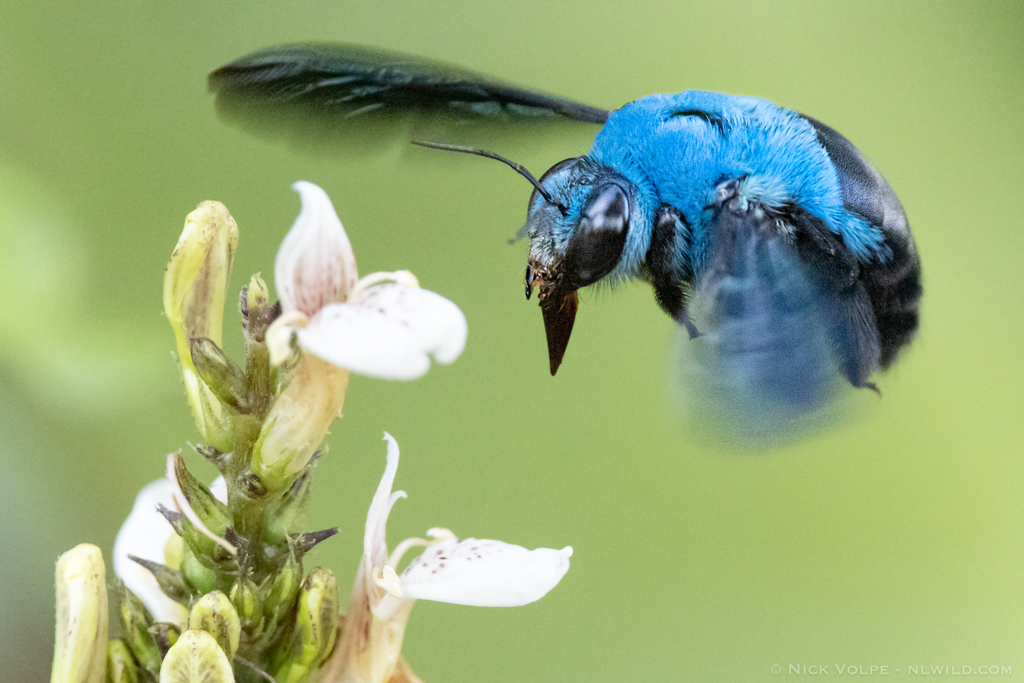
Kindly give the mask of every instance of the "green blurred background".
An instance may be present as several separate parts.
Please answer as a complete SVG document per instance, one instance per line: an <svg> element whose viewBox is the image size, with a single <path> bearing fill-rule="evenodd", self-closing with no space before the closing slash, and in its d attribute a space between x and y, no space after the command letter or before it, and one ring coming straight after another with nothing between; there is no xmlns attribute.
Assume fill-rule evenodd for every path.
<svg viewBox="0 0 1024 683"><path fill-rule="evenodd" d="M413 611L403 653L425 681L769 681L771 666L840 664L907 670L908 665L1007 666L1024 675L1024 397L1021 188L1024 184L1024 4L1015 3L897 3L441 2L165 3L4 3L0 25L0 590L0 679L46 681L52 649L53 563L60 552L86 540L108 551L139 487L161 475L163 455L196 439L160 306L163 269L187 213L203 199L221 199L236 216L242 235L232 286L235 291L257 270L270 277L277 245L299 210L293 180L314 180L330 193L354 244L361 271L406 268L465 310L471 333L462 359L411 384L355 378L319 469L310 526L343 528L315 557L348 584L358 562L364 513L384 465L383 429L395 434L404 455L396 484L411 494L392 514L391 542L435 526L535 547L573 545L572 571L546 599L522 609L482 609L421 602ZM528 185L497 163L392 149L382 155L349 159L302 153L219 121L204 83L208 71L256 48L298 40L340 40L403 49L609 108L650 93L703 89L761 96L821 119L851 138L883 171L905 204L924 261L925 293L920 336L893 371L878 379L885 397L855 396L853 417L829 432L762 454L736 454L694 435L675 415L669 371L677 331L642 284L584 297L572 344L557 378L549 377L540 314L521 294L526 246L505 244L524 219ZM497 149L536 172L587 149L596 129L584 126L559 136L501 141ZM227 350L242 348L229 309ZM192 452L192 469L214 475Z"/></svg>

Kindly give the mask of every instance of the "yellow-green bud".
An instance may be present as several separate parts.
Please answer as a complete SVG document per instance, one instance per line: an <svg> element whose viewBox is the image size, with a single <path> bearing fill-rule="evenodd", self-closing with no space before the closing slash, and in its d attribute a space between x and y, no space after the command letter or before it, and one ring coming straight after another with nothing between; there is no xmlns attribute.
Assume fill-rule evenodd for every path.
<svg viewBox="0 0 1024 683"><path fill-rule="evenodd" d="M147 630L153 623L151 615L139 598L119 581L117 585L120 601L118 612L121 626L122 637L134 656L139 665L156 676L160 669L160 654L153 635Z"/></svg>
<svg viewBox="0 0 1024 683"><path fill-rule="evenodd" d="M234 439L231 414L199 376L193 365L190 344L193 339L208 338L219 347L222 343L223 313L226 291L238 238L237 226L225 207L218 202L206 201L187 216L183 231L166 269L164 284L164 310L176 336L178 353L187 394L199 430L206 442L224 452L232 451Z"/></svg>
<svg viewBox="0 0 1024 683"><path fill-rule="evenodd" d="M130 651L122 639L114 639L108 642L107 651L107 683L138 683L138 667Z"/></svg>
<svg viewBox="0 0 1024 683"><path fill-rule="evenodd" d="M307 465L326 434L330 423L341 413L348 382L349 371L330 364L311 353L303 353L288 384L274 402L253 449L251 467L270 491L281 491L290 486L298 475Z"/></svg>
<svg viewBox="0 0 1024 683"><path fill-rule="evenodd" d="M249 284L246 289L244 300L240 301L244 329L249 343L264 343L266 330L273 318L279 311L269 303L270 296L268 286L259 273L252 276Z"/></svg>
<svg viewBox="0 0 1024 683"><path fill-rule="evenodd" d="M256 629L262 620L262 601L258 587L251 579L239 577L231 587L229 597L241 620L243 628L250 632Z"/></svg>
<svg viewBox="0 0 1024 683"><path fill-rule="evenodd" d="M220 591L214 591L205 595L193 606L188 619L188 629L205 631L213 635L219 646L227 655L229 660L233 658L239 644L241 629L240 619L234 607L228 597Z"/></svg>
<svg viewBox="0 0 1024 683"><path fill-rule="evenodd" d="M299 594L298 607L290 636L279 648L275 661L275 679L280 683L299 683L308 679L309 675L319 667L331 653L335 645L339 621L339 603L336 579L329 570L320 568L315 570L307 577Z"/></svg>
<svg viewBox="0 0 1024 683"><path fill-rule="evenodd" d="M56 566L56 630L54 657L50 683L103 683L105 677L108 627L108 609L105 570L101 550L92 544L82 544L61 555Z"/></svg>
<svg viewBox="0 0 1024 683"><path fill-rule="evenodd" d="M271 581L263 587L264 637L269 641L276 636L277 628L283 618L290 612L301 586L301 563L290 553L284 564L274 575Z"/></svg>
<svg viewBox="0 0 1024 683"><path fill-rule="evenodd" d="M170 649L165 658L159 674L159 683L234 683L234 677L229 658L219 646L215 638L206 631L196 630L188 630L183 632L174 646Z"/></svg>

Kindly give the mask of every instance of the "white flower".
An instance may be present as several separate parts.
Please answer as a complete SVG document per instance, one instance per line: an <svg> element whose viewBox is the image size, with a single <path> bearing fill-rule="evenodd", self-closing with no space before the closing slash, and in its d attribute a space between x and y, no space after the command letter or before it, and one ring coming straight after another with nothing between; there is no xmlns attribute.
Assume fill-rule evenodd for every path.
<svg viewBox="0 0 1024 683"><path fill-rule="evenodd" d="M337 650L325 667L321 680L348 683L386 683L401 665L400 653L406 622L415 599L422 599L476 606L519 606L538 600L556 585L568 570L572 548L531 550L494 540L458 539L448 530L435 528L426 533L435 540L411 539L402 541L389 556L385 536L386 521L393 503L406 496L404 491L391 492L399 458L397 442L385 432L388 448L386 469L369 509L364 536L364 553L359 567L348 614ZM400 574L395 571L405 552L412 546L427 546L427 550Z"/></svg>
<svg viewBox="0 0 1024 683"><path fill-rule="evenodd" d="M309 461L335 417L340 417L350 371L382 379L407 380L422 376L428 370L431 356L439 363L451 363L463 352L467 333L466 319L455 304L432 292L419 288L416 278L408 271L374 273L359 280L351 245L326 193L314 184L302 181L293 184L302 199L302 210L282 244L275 262L275 280L283 313L267 328L266 341L272 364L278 365L295 355L294 344L304 351L288 376L288 384L275 401L253 450L251 467L270 491L284 490Z"/></svg>
<svg viewBox="0 0 1024 683"><path fill-rule="evenodd" d="M156 621L184 624L188 614L185 607L165 596L151 572L128 557L130 555L178 569L181 555L181 539L174 532L170 524L157 509L158 504L172 510L176 509L171 482L164 478L148 484L139 492L131 512L119 531L114 544L113 555L114 572L134 594L140 598ZM223 477L218 477L210 486L210 490L219 501L226 502L226 485Z"/></svg>
<svg viewBox="0 0 1024 683"><path fill-rule="evenodd" d="M352 248L330 200L320 187L301 180L292 185L302 199L301 213L280 247L275 263L275 282L282 305L282 315L267 332L272 361L279 364L290 355L289 344L293 334L300 347L334 365L363 375L396 380L414 379L427 373L431 358L444 365L452 362L463 352L467 333L466 321L458 307L440 295L419 288L416 278L408 271L374 273L359 280Z"/></svg>

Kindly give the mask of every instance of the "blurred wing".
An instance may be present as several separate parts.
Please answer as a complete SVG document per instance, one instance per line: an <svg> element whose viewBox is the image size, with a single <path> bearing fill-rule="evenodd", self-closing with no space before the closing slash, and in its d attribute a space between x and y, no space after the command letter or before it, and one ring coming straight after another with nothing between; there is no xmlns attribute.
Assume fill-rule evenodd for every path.
<svg viewBox="0 0 1024 683"><path fill-rule="evenodd" d="M712 410L747 436L780 436L800 425L832 400L841 376L857 387L870 386L866 378L878 367L879 343L868 295L859 277L858 264L839 239L817 218L797 208L784 218L770 217L753 202L740 209L737 202L727 202L714 216L708 258L696 285L695 322L703 334L693 341L698 361L694 377L705 386L698 389L709 397Z"/></svg>
<svg viewBox="0 0 1024 683"><path fill-rule="evenodd" d="M218 109L228 118L286 135L311 137L361 136L409 131L410 125L440 122L446 126L478 123L505 124L568 121L605 124L610 112L549 95L530 91L463 69L401 53L344 44L292 44L255 52L209 74L209 89L216 94Z"/></svg>
<svg viewBox="0 0 1024 683"><path fill-rule="evenodd" d="M863 218L881 231L891 256L887 260L871 263L865 268L864 279L873 307L880 336L881 353L880 366L887 368L895 358L897 352L915 336L918 325L918 303L922 293L920 259L901 203L885 179L849 140L830 127L810 117L800 115L815 128L819 142L826 151L836 170L845 208Z"/></svg>

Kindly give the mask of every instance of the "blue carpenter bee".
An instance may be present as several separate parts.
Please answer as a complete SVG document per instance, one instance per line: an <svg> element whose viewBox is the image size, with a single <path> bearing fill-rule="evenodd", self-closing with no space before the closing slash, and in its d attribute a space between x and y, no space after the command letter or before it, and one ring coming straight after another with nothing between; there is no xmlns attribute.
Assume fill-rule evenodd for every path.
<svg viewBox="0 0 1024 683"><path fill-rule="evenodd" d="M916 333L921 292L919 258L902 206L887 182L847 139L819 121L760 99L694 91L644 97L611 112L516 87L470 72L423 59L348 45L288 45L255 53L212 72L208 82L222 112L254 122L268 111L294 115L287 127L321 127L330 134L361 134L375 126L386 131L408 118L509 123L561 120L603 125L589 153L557 163L538 180L521 167L488 151L425 142L420 144L489 156L513 166L535 185L522 234L530 238L525 296L537 290L545 324L552 376L561 364L575 319L579 289L598 283L640 279L652 284L658 304L698 341L701 361L721 399L748 415L799 416L825 403L837 376L857 387L877 388L869 379L876 370L887 368Z"/></svg>

